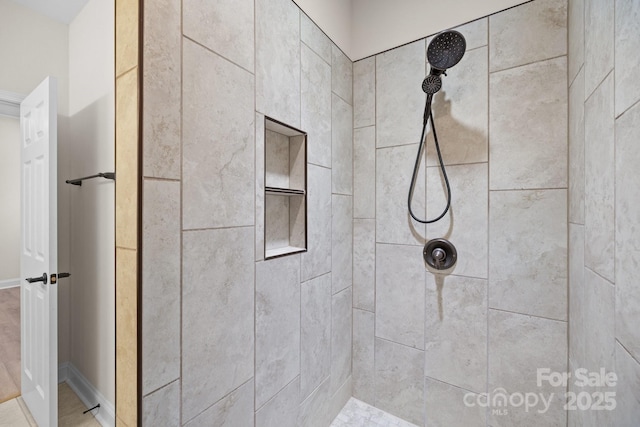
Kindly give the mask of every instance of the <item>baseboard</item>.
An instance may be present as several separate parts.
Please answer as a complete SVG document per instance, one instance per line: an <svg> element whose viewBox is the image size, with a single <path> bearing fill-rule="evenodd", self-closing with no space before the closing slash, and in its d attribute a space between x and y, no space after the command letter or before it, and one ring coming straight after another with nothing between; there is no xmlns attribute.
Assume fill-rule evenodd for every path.
<svg viewBox="0 0 640 427"><path fill-rule="evenodd" d="M99 403L101 407L95 411L95 419L104 427L115 427L115 409L112 403L107 400L79 371L71 362L65 362L59 365L59 382L66 381L69 386L78 396L83 403L89 408Z"/></svg>
<svg viewBox="0 0 640 427"><path fill-rule="evenodd" d="M68 380L68 376L69 362L64 362L59 364L58 373L58 382L59 384L67 381Z"/></svg>
<svg viewBox="0 0 640 427"><path fill-rule="evenodd" d="M0 280L0 289L6 289L10 288L17 287L20 285L20 281L19 277L14 279Z"/></svg>

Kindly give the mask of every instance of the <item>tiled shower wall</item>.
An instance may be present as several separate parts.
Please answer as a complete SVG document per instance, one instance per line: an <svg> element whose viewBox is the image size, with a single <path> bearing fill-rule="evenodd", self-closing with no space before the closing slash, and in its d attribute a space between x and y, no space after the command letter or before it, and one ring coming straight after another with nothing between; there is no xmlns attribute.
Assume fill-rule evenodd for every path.
<svg viewBox="0 0 640 427"><path fill-rule="evenodd" d="M289 0L253 0L210 2L195 0L144 1L143 154L142 376L144 425L289 426L327 426L351 394L352 267L352 62ZM308 252L264 261L263 232L264 114L308 132Z"/></svg>
<svg viewBox="0 0 640 427"><path fill-rule="evenodd" d="M565 372L567 363L567 0L537 0L460 27L467 41L467 51L462 61L443 78L443 89L434 97L434 116L452 188L452 209L441 222L425 226L408 218L406 200L420 135L425 97L420 85L427 72L425 53L429 40L424 39L354 63L354 177L353 370L354 396L421 426L555 426L567 423L562 398L566 389L536 386L536 368ZM445 205L444 189L430 135L415 193L414 212L433 219ZM543 414L511 406L506 413L464 405L464 395L473 402L478 393L499 392L502 387L509 393L556 393L550 409ZM435 276L426 270L422 257L422 244L438 236L451 240L458 249L458 266L450 276Z"/></svg>
<svg viewBox="0 0 640 427"><path fill-rule="evenodd" d="M596 390L616 392L616 411L570 411L569 426L609 425L634 427L640 419L640 331L637 324L640 317L640 288L638 284L640 221L638 210L640 195L638 131L640 127L640 57L640 5L637 1L612 0L569 0L569 148L569 216L570 316L569 364L572 371L581 367L596 372L601 368L617 374L618 386ZM574 392L593 392L594 389L573 387Z"/></svg>

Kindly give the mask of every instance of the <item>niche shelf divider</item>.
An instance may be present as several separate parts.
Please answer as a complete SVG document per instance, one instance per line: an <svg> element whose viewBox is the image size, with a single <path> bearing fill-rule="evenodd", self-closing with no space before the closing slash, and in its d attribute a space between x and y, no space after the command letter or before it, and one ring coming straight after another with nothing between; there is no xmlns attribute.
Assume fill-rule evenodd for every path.
<svg viewBox="0 0 640 427"><path fill-rule="evenodd" d="M270 259L278 257L307 251L307 136L305 132L265 116L265 158L264 225L265 259Z"/></svg>

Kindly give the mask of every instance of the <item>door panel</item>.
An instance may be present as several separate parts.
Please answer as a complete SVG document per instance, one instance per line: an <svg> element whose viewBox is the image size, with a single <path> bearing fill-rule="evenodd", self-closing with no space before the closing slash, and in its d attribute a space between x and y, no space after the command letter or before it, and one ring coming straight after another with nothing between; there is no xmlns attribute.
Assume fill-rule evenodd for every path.
<svg viewBox="0 0 640 427"><path fill-rule="evenodd" d="M21 124L21 197L22 210L21 241L21 364L22 372L21 385L22 397L40 427L57 427L57 374L58 370L57 343L57 284L51 284L48 279L51 274L57 274L57 97L56 79L48 76L21 104L20 120ZM29 282L28 278L41 280ZM42 280L43 273L47 280Z"/></svg>

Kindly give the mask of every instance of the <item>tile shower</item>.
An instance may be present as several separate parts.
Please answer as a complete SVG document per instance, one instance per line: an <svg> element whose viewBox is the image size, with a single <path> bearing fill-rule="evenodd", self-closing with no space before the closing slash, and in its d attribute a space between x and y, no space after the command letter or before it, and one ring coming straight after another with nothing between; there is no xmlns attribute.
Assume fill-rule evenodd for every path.
<svg viewBox="0 0 640 427"><path fill-rule="evenodd" d="M520 407L503 414L464 404L464 397L493 391L563 393L565 388L536 387L536 367L562 372L585 361L573 358L594 338L583 330L573 331L591 307L612 321L614 300L607 269L599 271L599 254L589 252L586 240L614 245L627 263L638 262L626 239L612 240L612 211L592 201L604 190L588 177L605 172L613 184L612 163L599 164L589 150L589 129L582 115L602 118L594 109L608 103L584 100L585 75L594 89L612 68L580 66L602 60L602 47L589 48L590 31L613 31L613 13L605 26L593 17L609 0L537 0L459 27L467 40L466 56L449 74L434 101L434 114L454 197L451 211L442 222L426 226L408 221L406 197L419 137L424 97L419 85L426 74L426 38L353 63L289 0L247 0L210 3L198 0L144 2L142 371L143 425L327 426L351 396L420 426L516 426L565 425L568 417L557 397L547 413L533 416ZM308 132L308 252L264 261L264 115ZM413 201L416 211L432 217L445 202L431 136ZM456 244L460 262L452 275L437 278L423 268L422 245L433 237L445 237ZM615 359L621 372L638 373L637 334L631 327L618 330ZM633 108L616 120L617 135L630 143L631 125L638 125ZM627 395L619 400L630 415L639 384L624 383ZM630 190L618 192L628 205L636 179L622 174L614 180ZM626 281L615 290L634 302L640 295ZM640 303L615 311L625 326ZM614 89L612 81L603 83L593 96L608 97ZM616 107L616 118L640 97L637 93ZM617 226L624 226L628 210L618 208ZM617 166L632 170L632 151ZM610 362L615 343L606 330L596 336L611 341ZM626 32L638 30L616 14ZM615 277L629 277L622 261ZM569 301L567 264L571 267L571 296ZM585 36L587 49L581 53L579 37ZM634 80L627 73L615 84ZM570 412L568 422L581 425ZM585 270L585 287L578 277Z"/></svg>

